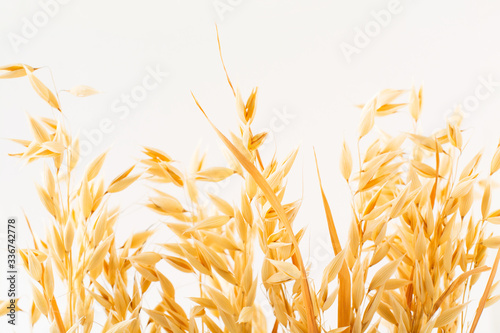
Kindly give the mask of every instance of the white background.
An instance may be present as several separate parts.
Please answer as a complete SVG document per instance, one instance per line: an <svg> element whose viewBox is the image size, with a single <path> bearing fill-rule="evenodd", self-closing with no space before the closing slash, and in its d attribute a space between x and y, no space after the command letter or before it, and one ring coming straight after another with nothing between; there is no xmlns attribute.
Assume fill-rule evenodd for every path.
<svg viewBox="0 0 500 333"><path fill-rule="evenodd" d="M407 89L424 83L424 107L421 130L427 134L444 125L445 113L473 97L483 77L500 82L499 1L398 1L397 11L379 31L373 30L367 45L354 44L358 29L364 30L376 22L372 13L389 9L390 1L227 1L184 1L76 0L50 7L55 13L46 22L38 21L37 31L28 36L22 32L25 25L43 16L44 1L0 1L0 64L25 63L35 67L48 66L60 91L83 83L102 91L100 95L81 99L61 92L62 107L74 133L92 133L104 118L111 120L113 131L104 134L86 158L86 162L112 145L105 173L111 178L137 160L140 155L140 145L151 145L162 149L186 165L195 148L209 149L209 164L223 163L218 141L192 100L190 91L194 92L213 120L225 133L236 128L234 101L219 59L214 23L218 24L225 60L231 77L246 97L254 86L259 86L258 113L254 129L275 127L275 142L266 146L265 157L270 158L277 144L281 157L298 145L302 147L290 183L289 200L305 197L296 227L308 226L308 234L302 243L306 254L311 250L310 261L326 265L328 251L316 245L328 240L313 160L312 146L317 150L326 191L332 205L334 216L344 241L349 221L349 193L338 171L339 150L342 138L354 143L360 112L354 105L362 103L383 88ZM6 154L19 151L17 146L2 139L0 146L0 217L3 223L8 215L22 216L23 207L41 233L47 221L37 197L33 182L41 182L41 164L24 165ZM30 138L26 115L51 116L51 110L36 95L25 78L0 81L0 138ZM485 154L489 159L498 141L500 87L496 86L469 114L464 123L472 150L485 146ZM137 185L135 192L120 198L124 213L117 230L119 238L156 222L155 217L136 203L146 192L143 185ZM129 94L148 75L147 68L158 68L170 74L123 118L113 108L123 94ZM383 129L395 132L408 129L408 115L397 115L379 122ZM495 332L500 322L493 314L498 308L487 309L476 332ZM341 50L342 42L352 45L360 51L348 60ZM36 73L47 84L51 83L47 68ZM20 246L29 242L28 232L20 233ZM276 115L291 114L292 118L284 121ZM23 37L21 45L11 42ZM27 284L18 287L28 293ZM317 276L322 269L313 270ZM189 284L183 289L189 293Z"/></svg>

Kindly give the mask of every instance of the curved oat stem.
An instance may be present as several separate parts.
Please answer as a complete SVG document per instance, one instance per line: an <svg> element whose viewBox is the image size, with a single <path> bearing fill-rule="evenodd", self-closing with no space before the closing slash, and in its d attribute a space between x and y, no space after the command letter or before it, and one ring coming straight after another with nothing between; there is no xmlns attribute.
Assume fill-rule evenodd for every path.
<svg viewBox="0 0 500 333"><path fill-rule="evenodd" d="M220 58L223 66L224 71L226 75L227 80L232 90L234 96L236 97L236 93L233 86L228 74L222 55L221 47L218 30L217 25L214 26L216 27L217 39L218 45Z"/></svg>
<svg viewBox="0 0 500 333"><path fill-rule="evenodd" d="M485 288L476 312L470 331L470 333L474 333L475 330L485 305L490 293L494 278L495 278L498 267L498 266L500 259L500 248L499 248L493 265L491 271L487 284Z"/></svg>
<svg viewBox="0 0 500 333"><path fill-rule="evenodd" d="M440 296L436 301L434 304L433 309L429 317L433 317L432 316L439 308L444 300L459 286L466 280L471 276L477 274L490 270L490 268L486 266L481 266L469 271L467 271L463 273L453 281L450 285Z"/></svg>
<svg viewBox="0 0 500 333"><path fill-rule="evenodd" d="M350 326L351 304L351 279L348 267L344 261L341 269L339 273L339 297L340 299L338 309L338 327ZM331 211L331 209L323 189L318 163L315 149L314 154L320 189L322 195L322 199L327 220L332 246L336 255L343 250L342 249L338 236Z"/></svg>

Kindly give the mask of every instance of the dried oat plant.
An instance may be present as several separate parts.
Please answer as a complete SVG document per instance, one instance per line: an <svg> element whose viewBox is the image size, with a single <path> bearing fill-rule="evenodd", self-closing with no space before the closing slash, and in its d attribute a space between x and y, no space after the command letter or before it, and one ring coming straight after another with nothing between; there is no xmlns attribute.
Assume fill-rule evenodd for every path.
<svg viewBox="0 0 500 333"><path fill-rule="evenodd" d="M51 332L89 332L98 328L104 332L140 332L139 314L143 295L150 285L149 280L134 273L143 269L143 261L150 257L142 251L144 244L153 231L147 231L131 235L124 244L117 244L114 231L119 215L119 208L108 206L109 196L124 190L139 178L141 174L133 173L133 166L106 184L100 173L108 152L100 155L86 166L82 177L75 177L75 169L79 161L79 140L70 135L65 126L59 99L34 73L38 69L22 64L0 67L0 78L14 78L27 76L34 90L55 110L52 118L46 117L36 118L28 115L33 138L29 140L12 139L26 148L20 153L10 154L29 163L42 159L44 183L35 187L50 219L44 235L37 235L31 230L30 219L26 218L33 240L33 246L19 251L25 268L31 278L33 301L30 311L32 326L43 316L49 323ZM106 320L96 324L94 318L95 311L104 311ZM41 223L38 217L34 223Z"/></svg>
<svg viewBox="0 0 500 333"><path fill-rule="evenodd" d="M347 145L343 144L340 169L352 193L352 219L347 246L341 251L329 206L322 188L323 198L333 245L338 257L345 258L344 267L334 259L325 274L338 274L340 284L338 321L348 323L347 332L376 332L380 324L395 332L474 332L484 307L498 300L498 296L492 296L492 285L500 258L500 249L493 263L488 281L471 323L466 315L471 290L481 274L490 270L486 265L487 248L500 247L499 237L487 233L486 223L498 224L499 211L491 211L491 177L500 167L500 147L491 161L490 173L481 179L478 166L483 153L479 153L462 168L458 168L464 148L459 113L449 120L445 128L431 135L422 135L415 131L392 136L383 132L378 135L371 133L377 118L407 109L417 129L422 106L422 90L410 89L408 103L393 102L405 91L388 89L382 91L363 106L357 150L359 168L354 172L352 155ZM319 304L331 304L323 283L319 293ZM360 142L371 136L372 140L364 152L360 152Z"/></svg>
<svg viewBox="0 0 500 333"><path fill-rule="evenodd" d="M340 222L350 225L347 244L341 244L333 216L336 208L330 205L317 168L322 203L334 255L325 267L320 282L311 278L300 248L305 228L298 230L293 226L303 198L290 202L284 201L288 175L299 150L294 150L284 159L263 160L259 151L268 134L253 128L257 103L257 89L253 89L246 101L234 86L223 66L234 97L239 127L227 136L217 129L196 99L196 104L225 147L226 165L207 166L204 153L195 152L188 169L183 172L177 161L158 148L144 147L139 166L132 166L106 186L99 174L107 153L102 154L86 167L83 178L76 179L73 172L78 160L78 141L65 130L63 117L30 119L34 140L14 140L27 148L24 152L15 155L29 162L39 159L45 160L44 185L36 187L52 221L44 237L33 235L34 247L21 251L21 257L33 281L32 322L36 322L42 313L48 319L54 332L87 332L100 329L104 332L351 332L474 332L484 308L497 301L495 277L500 259L500 251L487 267L488 248L500 248L500 237L493 234L495 224L500 224L500 210L490 209L494 187L492 179L500 167L500 144L491 160L489 173L481 176L479 152L469 161L463 161L465 148L460 117L451 118L443 129L432 134L419 133L419 120L422 108L422 91L384 89L364 105L354 155L346 142L342 144L340 171L351 194L352 220ZM108 196L125 189L140 178L152 188L145 205L160 216L163 223L175 236L175 241L165 240L158 251L145 250L153 230L131 235L124 244L116 244L113 228L119 217L119 208L108 208ZM58 98L32 73L38 69L23 65L0 67L2 79L27 76L38 94L56 110L61 111ZM394 135L374 130L376 119L405 111L413 125L413 131ZM187 303L177 298L171 269L196 276L198 283ZM204 191L203 183L225 181L229 178L241 188L239 196L231 203L221 195ZM255 302L258 290L263 290L273 312L267 315ZM98 307L106 313L107 320L97 329L92 316ZM160 294L154 306L141 306L148 290ZM65 289L67 300L59 300L54 288L56 276ZM488 275L484 290L478 290L477 282L482 275ZM472 291L483 294L478 304L471 302Z"/></svg>
<svg viewBox="0 0 500 333"><path fill-rule="evenodd" d="M296 290L300 290L302 283L309 288L305 269L298 251L292 251L303 233L294 234L291 226L299 205L298 201L282 206L281 202L285 191L284 179L293 164L297 151L292 152L284 161L279 162L274 159L264 166L257 149L264 141L266 133L253 134L250 126L255 115L257 90L253 90L245 104L239 92L234 91L240 123L239 132L231 136L232 142L219 133L228 147L228 166L205 166L204 157L197 153L192 158L190 171L184 175L175 167L172 158L158 149L144 148L147 158L142 161L149 181L158 183L147 205L154 211L170 218L166 224L177 237L176 242L161 244L170 254L161 255L163 259L180 271L197 274L199 281L200 293L191 299L196 305L191 308L189 317L170 304L173 292L162 284L163 300L153 310L145 310L156 324L168 331L188 329L193 332L203 331L218 332L267 332L266 318L259 307L255 305L256 292L261 284L253 267L256 237L267 259L262 265L261 277L276 314L276 325L307 327L308 303L312 303L311 294L304 293L308 299L303 299L300 292L293 301L289 297L283 282L297 280ZM208 205L200 201L200 182L220 182L233 175L240 180L241 192L238 204L232 205L225 200L212 193L205 193L211 199ZM169 182L171 186L183 187L189 202L184 208L179 200L165 192ZM315 322L314 313L310 312L311 325ZM292 258L301 267L286 261ZM284 222L278 223L279 215ZM298 316L293 313L300 312Z"/></svg>

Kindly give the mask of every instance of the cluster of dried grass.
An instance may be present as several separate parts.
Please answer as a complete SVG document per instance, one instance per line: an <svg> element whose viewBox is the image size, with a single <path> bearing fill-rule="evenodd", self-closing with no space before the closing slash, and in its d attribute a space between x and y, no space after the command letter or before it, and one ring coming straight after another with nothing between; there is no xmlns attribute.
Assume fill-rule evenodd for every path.
<svg viewBox="0 0 500 333"><path fill-rule="evenodd" d="M421 110L421 93L411 89L408 103L394 103L405 91L385 89L363 106L355 164L347 144L343 144L340 168L352 194L352 219L347 245L340 244L328 199L319 181L334 256L326 266L320 284L312 281L298 245L306 230L294 230L293 225L301 201L283 202L287 176L298 153L294 151L281 161L275 157L266 162L260 157L259 148L266 139L266 133L253 134L252 125L256 112L257 89L253 90L245 102L227 77L235 98L240 125L236 134L226 137L207 119L227 149L228 166L205 166L205 155L195 153L188 172L181 172L172 158L159 149L145 147L143 159L106 185L100 175L106 152L87 166L82 179L76 179L72 173L78 161L78 141L65 130L62 117L30 119L34 140L14 140L26 147L25 152L15 155L29 162L40 159L45 161L43 185L36 188L52 222L44 236L33 235L33 247L19 252L33 283L32 324L42 315L48 319L53 332L90 332L93 328L108 332L267 332L270 326L273 332L378 332L383 326L392 332L474 332L483 309L499 299L492 295L500 255L500 249L491 268L486 266L487 248L500 248L500 237L487 234L486 224L500 224L500 210L491 210L491 177L500 167L500 147L491 161L491 173L484 179L480 178L478 167L482 154L478 154L460 171L457 166L464 147L458 118L450 121L446 128L432 135L405 133L395 136L372 133L376 118L407 109L417 126ZM153 230L131 235L124 244L117 244L113 231L120 209L107 207L108 197L126 189L141 176L154 187L146 206L168 220L164 223L176 236L176 241L162 244L160 253L143 250ZM197 275L199 286L188 312L176 300L174 284L156 265L161 261L184 273ZM37 69L24 65L0 67L0 78L28 77L36 92L55 109L61 111L58 98L32 73ZM234 205L210 192L208 205L200 200L201 182L220 182L229 177L239 178L241 196ZM481 275L488 271L489 278L471 323L466 313L472 289ZM274 315L271 323L255 300L259 286L264 288ZM160 293L160 301L152 308L142 308L142 298L152 287ZM97 328L93 321L97 307L106 313L108 319ZM64 285L67 301L58 301L54 295L55 284ZM171 187L181 188L186 193L187 203L168 193ZM367 138L373 139L363 153L359 148ZM327 327L326 318L335 318L336 328ZM260 250L266 258L259 263L253 258Z"/></svg>
<svg viewBox="0 0 500 333"><path fill-rule="evenodd" d="M49 320L51 332L90 332L94 326L95 303L101 305L107 316L106 322L100 323L106 332L138 331L142 295L150 285L150 280L140 276L131 281L129 271L142 271L142 260L147 254L141 251L151 232L145 232L131 235L123 245L115 242L114 226L119 216L119 208L108 206L108 197L125 189L140 177L140 173L132 175L133 167L125 171L108 184L99 176L107 153L100 155L86 167L83 177L77 179L73 173L79 161L79 142L69 134L64 125L64 117L54 115L54 118L29 118L33 140L12 140L26 147L23 153L11 154L29 163L41 159L44 164L44 184L36 186L41 201L50 216L51 224L47 226L44 237L32 233L34 247L18 251L23 263L32 280L33 300L31 307L31 321L34 326L42 314ZM25 65L13 65L0 68L3 72L0 78L28 77L35 91L54 108L60 111L59 100L33 73L36 69ZM56 297L62 294L67 296L66 300ZM32 226L26 216L30 232Z"/></svg>

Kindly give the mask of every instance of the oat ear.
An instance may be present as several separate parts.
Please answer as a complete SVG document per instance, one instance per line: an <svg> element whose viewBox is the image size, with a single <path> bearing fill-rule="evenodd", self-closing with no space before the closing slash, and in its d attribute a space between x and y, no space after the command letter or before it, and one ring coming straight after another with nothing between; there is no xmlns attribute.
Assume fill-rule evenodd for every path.
<svg viewBox="0 0 500 333"><path fill-rule="evenodd" d="M39 68L34 68L25 64L11 64L13 65L0 66L0 79L9 79L14 78L23 77L27 75L27 73L26 69L32 72L38 69Z"/></svg>
<svg viewBox="0 0 500 333"><path fill-rule="evenodd" d="M84 85L80 85L78 86L72 87L71 89L67 90L62 90L69 93L74 96L79 97L86 97L101 93L101 92L89 86Z"/></svg>
<svg viewBox="0 0 500 333"><path fill-rule="evenodd" d="M59 102L54 94L32 73L32 69L24 65L24 68L31 84L36 93L51 106L58 110L62 112L60 107Z"/></svg>

